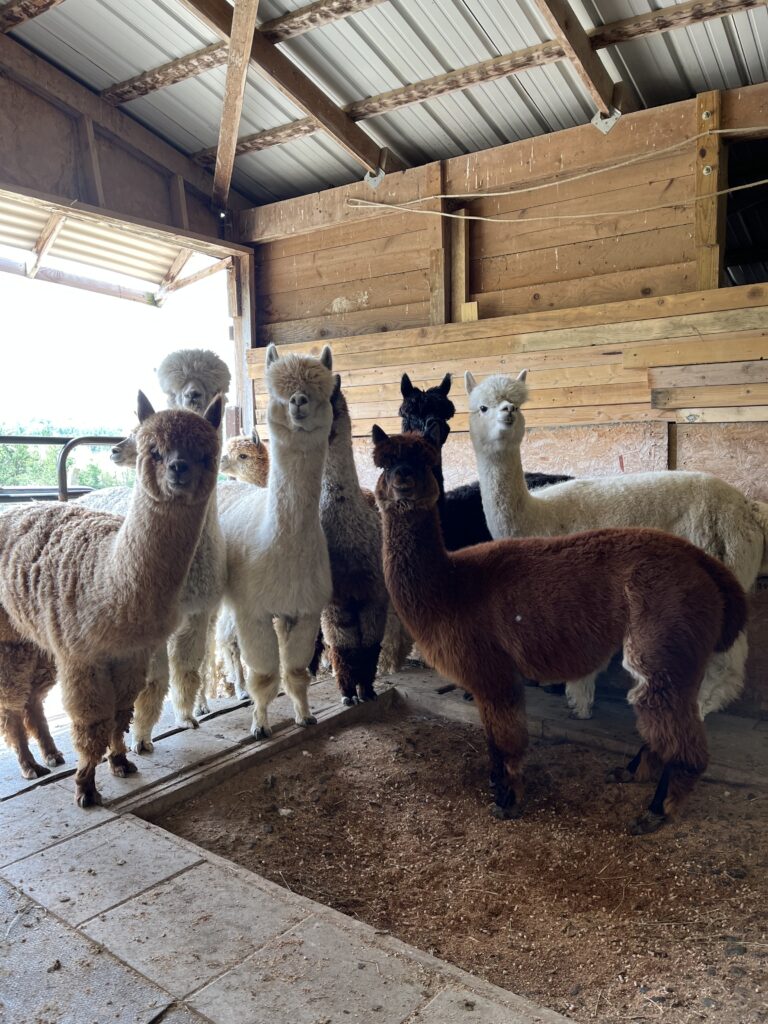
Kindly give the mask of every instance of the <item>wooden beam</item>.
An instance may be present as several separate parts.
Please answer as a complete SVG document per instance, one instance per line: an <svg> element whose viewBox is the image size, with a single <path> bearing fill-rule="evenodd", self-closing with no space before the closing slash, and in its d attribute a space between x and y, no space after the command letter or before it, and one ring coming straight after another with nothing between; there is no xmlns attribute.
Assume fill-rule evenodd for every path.
<svg viewBox="0 0 768 1024"><path fill-rule="evenodd" d="M113 297L126 299L146 305L155 306L155 299L153 293L146 291L141 291L68 273L50 268L42 267L36 273L35 279L50 283L61 284ZM0 272L26 276L26 267L24 263L18 263L12 260L0 258Z"/></svg>
<svg viewBox="0 0 768 1024"><path fill-rule="evenodd" d="M28 266L27 276L33 278L38 274L42 261L50 250L65 223L66 217L60 213L52 213L37 240L34 247L34 261Z"/></svg>
<svg viewBox="0 0 768 1024"><path fill-rule="evenodd" d="M284 144L315 133L321 128L314 118L308 117L256 133L244 136L237 141L235 155L262 150L277 145ZM203 166L211 166L215 163L216 155L216 146L195 153L194 159Z"/></svg>
<svg viewBox="0 0 768 1024"><path fill-rule="evenodd" d="M382 158L379 146L355 124L353 120L339 107L286 56L272 43L259 33L255 33L251 48L251 60L259 72L308 116L316 118L323 129L357 161L368 170L377 171ZM184 6L195 14L213 31L227 41L232 33L233 10L227 0L179 0Z"/></svg>
<svg viewBox="0 0 768 1024"><path fill-rule="evenodd" d="M159 306L163 304L172 284L176 281L185 266L193 254L193 251L189 249L180 249L176 257L160 283L155 296L155 303Z"/></svg>
<svg viewBox="0 0 768 1024"><path fill-rule="evenodd" d="M249 56L253 41L259 0L235 0L232 23L224 98L215 166L212 199L215 208L222 209L226 207L233 169L249 61Z"/></svg>
<svg viewBox="0 0 768 1024"><path fill-rule="evenodd" d="M655 409L677 409L701 407L726 407L760 405L768 405L768 384L746 384L744 385L725 385L698 387L664 388L651 390L651 406Z"/></svg>
<svg viewBox="0 0 768 1024"><path fill-rule="evenodd" d="M630 40L697 24L765 5L766 0L690 0L690 2L663 8L643 14L631 16L588 31L592 47L598 49Z"/></svg>
<svg viewBox="0 0 768 1024"><path fill-rule="evenodd" d="M0 8L0 32L4 33L42 14L64 1L62 0L11 0Z"/></svg>
<svg viewBox="0 0 768 1024"><path fill-rule="evenodd" d="M171 217L173 225L185 231L189 231L189 224L188 209L186 199L186 192L184 180L181 175L173 175L169 182L169 196L171 208Z"/></svg>
<svg viewBox="0 0 768 1024"><path fill-rule="evenodd" d="M232 265L233 257L228 256L207 267L204 268L184 278L177 278L166 286L165 291L165 295L181 289L198 282L222 270L226 270Z"/></svg>
<svg viewBox="0 0 768 1024"><path fill-rule="evenodd" d="M102 99L114 105L119 105L166 87L199 75L226 63L229 49L226 43L216 43L187 55L177 58L122 82L117 83L103 90L100 94Z"/></svg>
<svg viewBox="0 0 768 1024"><path fill-rule="evenodd" d="M565 0L536 0L536 4L543 18L556 38L561 44L574 69L599 111L606 115L611 113L614 88L614 84L605 67L595 53L587 34Z"/></svg>
<svg viewBox="0 0 768 1024"><path fill-rule="evenodd" d="M83 195L84 200L90 204L100 207L106 206L97 145L94 130L92 118L87 115L81 115L77 122L79 145L79 165L81 174Z"/></svg>
<svg viewBox="0 0 768 1024"><path fill-rule="evenodd" d="M714 134L710 137L696 141L695 188L696 203L694 209L694 240L698 290L717 289L722 281L724 261L726 196L715 194L727 187L727 158L722 136ZM697 132L716 131L721 127L721 100L719 91L715 90L697 95L696 108Z"/></svg>
<svg viewBox="0 0 768 1024"><path fill-rule="evenodd" d="M260 27L261 33L274 43L288 39L368 9L381 3L383 0L317 0L315 2L264 23Z"/></svg>
<svg viewBox="0 0 768 1024"><path fill-rule="evenodd" d="M463 207L453 212L459 216L449 221L449 228L451 236L450 248L451 262L451 283L450 287L451 305L451 321L456 322L462 322L464 318L462 314L463 308L469 301L469 222L466 218L467 208Z"/></svg>

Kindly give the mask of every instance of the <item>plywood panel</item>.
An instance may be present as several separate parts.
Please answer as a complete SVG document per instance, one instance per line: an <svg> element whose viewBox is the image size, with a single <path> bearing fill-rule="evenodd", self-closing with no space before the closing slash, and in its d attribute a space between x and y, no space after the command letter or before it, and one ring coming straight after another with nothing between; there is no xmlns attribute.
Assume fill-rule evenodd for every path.
<svg viewBox="0 0 768 1024"><path fill-rule="evenodd" d="M73 197L78 195L78 164L74 121L60 110L4 75L0 75L0 140L6 140L0 147L0 181L57 195ZM25 146L11 144L11 140L24 138ZM35 125L35 132L30 132L29 125Z"/></svg>
<svg viewBox="0 0 768 1024"><path fill-rule="evenodd" d="M724 479L752 497L768 503L768 463L765 458L768 447L768 423L689 424L681 423L677 429L677 465L679 469L706 471Z"/></svg>
<svg viewBox="0 0 768 1024"><path fill-rule="evenodd" d="M167 187L167 176L97 132L96 141L106 206L111 210L163 224L172 224L170 200Z"/></svg>

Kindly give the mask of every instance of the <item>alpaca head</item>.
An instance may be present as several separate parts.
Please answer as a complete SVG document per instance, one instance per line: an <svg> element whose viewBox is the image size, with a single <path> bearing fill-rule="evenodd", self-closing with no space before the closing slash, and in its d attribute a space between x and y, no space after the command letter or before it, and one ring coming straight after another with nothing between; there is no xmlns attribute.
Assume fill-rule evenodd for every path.
<svg viewBox="0 0 768 1024"><path fill-rule="evenodd" d="M330 401L334 388L334 378L332 372L332 355L330 347L325 346L319 358L293 353L280 357L275 344L269 344L266 355L266 380L269 397L267 416L273 442L293 437L292 443L306 445L315 442L327 445L333 415Z"/></svg>
<svg viewBox="0 0 768 1024"><path fill-rule="evenodd" d="M216 482L220 450L219 429L223 412L223 397L218 395L202 415L179 409L165 410L156 413L144 394L139 392L138 411L139 425L135 437L137 456L137 486L157 503L179 502L192 505L207 502Z"/></svg>
<svg viewBox="0 0 768 1024"><path fill-rule="evenodd" d="M163 360L157 370L158 381L167 398L170 408L185 408L200 413L204 412L217 393L226 394L231 381L231 374L225 362L212 351L201 349L189 349L173 352Z"/></svg>
<svg viewBox="0 0 768 1024"><path fill-rule="evenodd" d="M440 446L444 444L450 432L450 427L447 421L455 415L455 406L448 396L451 386L451 374L447 372L440 384L426 389L422 389L413 385L408 375L404 373L401 379L401 393L403 400L399 410L403 432L417 432L425 436L433 423L438 424L440 433Z"/></svg>
<svg viewBox="0 0 768 1024"><path fill-rule="evenodd" d="M110 451L110 458L113 463L123 468L133 468L136 463L137 454L136 441L136 428L132 433L112 447Z"/></svg>
<svg viewBox="0 0 768 1024"><path fill-rule="evenodd" d="M465 374L465 384L469 400L469 422L471 439L475 450L500 451L521 443L525 429L525 421L520 407L528 399L528 390L525 381L527 370L523 370L516 378L502 374L490 375L479 384L468 370Z"/></svg>
<svg viewBox="0 0 768 1024"><path fill-rule="evenodd" d="M254 426L251 434L233 437L226 442L220 465L221 472L228 476L243 482L262 487L266 487L269 467L269 457L267 448L260 438L258 432Z"/></svg>
<svg viewBox="0 0 768 1024"><path fill-rule="evenodd" d="M416 432L388 436L377 424L372 427L372 437L374 444L373 461L382 471L375 488L375 494L378 505L385 511L405 511L430 508L437 503L440 491L434 472L440 461L440 434L437 425L431 424L429 436L423 437Z"/></svg>

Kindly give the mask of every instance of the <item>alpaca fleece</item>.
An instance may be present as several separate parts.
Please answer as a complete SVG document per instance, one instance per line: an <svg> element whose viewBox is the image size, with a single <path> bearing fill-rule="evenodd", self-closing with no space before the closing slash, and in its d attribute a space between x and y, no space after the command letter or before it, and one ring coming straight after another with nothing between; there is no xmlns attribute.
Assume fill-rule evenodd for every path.
<svg viewBox="0 0 768 1024"><path fill-rule="evenodd" d="M750 588L766 559L766 537L768 533L768 506L748 499L735 488L706 473L668 471L574 480L531 494L525 486L519 451L526 427L521 407L528 398L524 371L516 380L506 375L492 375L477 385L471 374L466 375L470 401L470 433L477 458L486 518L494 538L561 535L598 527L650 527L665 530L693 543L728 566L744 588ZM702 715L722 707L737 696L743 687L748 642L744 633L728 653L712 660L699 696ZM594 676L567 685L568 695L578 717L589 717L594 693Z"/></svg>
<svg viewBox="0 0 768 1024"><path fill-rule="evenodd" d="M429 663L474 695L487 731L497 815L507 817L518 813L522 792L522 761L527 742L522 676L548 681L583 676L599 667L623 644L626 666L636 681L628 696L645 746L626 770L627 777L641 777L661 763L663 776L648 810L632 827L637 833L655 830L677 809L707 764L706 738L695 700L708 661L713 652L727 650L746 627L746 596L733 574L717 561L682 539L652 530L605 529L564 538L497 541L450 554L441 539L436 507L439 490L434 474L440 451L416 435L387 436L374 426L374 462L383 470L375 491L383 515L385 578L392 600Z"/></svg>
<svg viewBox="0 0 768 1024"><path fill-rule="evenodd" d="M158 381L167 398L169 407L185 408L202 413L216 394L220 393L225 395L229 388L231 380L231 374L225 362L212 351L201 349L176 350L163 360L157 370Z"/></svg>

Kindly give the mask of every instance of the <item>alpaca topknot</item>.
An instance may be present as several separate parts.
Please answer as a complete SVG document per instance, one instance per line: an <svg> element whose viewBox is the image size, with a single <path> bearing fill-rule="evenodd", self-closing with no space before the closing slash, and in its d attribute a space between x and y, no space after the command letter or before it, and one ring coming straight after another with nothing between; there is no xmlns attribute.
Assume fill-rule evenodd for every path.
<svg viewBox="0 0 768 1024"><path fill-rule="evenodd" d="M334 376L331 371L319 358L295 353L290 353L276 359L268 365L266 375L269 392L287 399L297 391L310 392L320 400L330 400L335 384Z"/></svg>
<svg viewBox="0 0 768 1024"><path fill-rule="evenodd" d="M157 369L158 381L171 406L181 405L177 397L192 380L204 388L208 401L216 394L220 392L224 394L228 391L231 381L231 374L225 362L213 351L202 349L186 349L176 351L166 356Z"/></svg>
<svg viewBox="0 0 768 1024"><path fill-rule="evenodd" d="M436 466L439 461L439 453L435 445L417 433L395 434L377 438L374 434L374 443L373 462L379 468L384 469L405 461L416 462L432 467Z"/></svg>
<svg viewBox="0 0 768 1024"><path fill-rule="evenodd" d="M506 400L518 407L522 406L528 399L528 388L525 381L505 374L495 374L487 377L478 384L474 386L469 395L469 407L471 411L476 411L481 404L492 406Z"/></svg>

